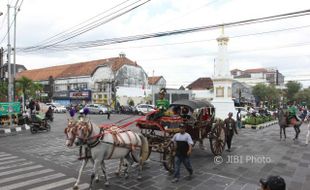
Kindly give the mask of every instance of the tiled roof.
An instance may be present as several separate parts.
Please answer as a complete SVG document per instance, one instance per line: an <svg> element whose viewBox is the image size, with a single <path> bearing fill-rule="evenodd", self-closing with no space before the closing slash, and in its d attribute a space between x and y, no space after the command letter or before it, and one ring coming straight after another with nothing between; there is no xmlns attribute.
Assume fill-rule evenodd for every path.
<svg viewBox="0 0 310 190"><path fill-rule="evenodd" d="M243 72L250 73L263 73L268 71L264 68L257 68L255 69L248 69Z"/></svg>
<svg viewBox="0 0 310 190"><path fill-rule="evenodd" d="M155 76L153 77L148 77L148 84L150 85L154 85L158 83L158 81L163 77L161 76Z"/></svg>
<svg viewBox="0 0 310 190"><path fill-rule="evenodd" d="M188 89L193 90L201 90L212 89L213 87L213 82L211 78L207 77L202 77L200 78L199 78L187 86Z"/></svg>
<svg viewBox="0 0 310 190"><path fill-rule="evenodd" d="M124 65L131 65L139 67L136 62L134 62L125 57L115 57L113 58L103 59L77 63L50 67L38 69L24 71L20 73L18 73L17 78L24 76L34 81L48 80L48 79L51 75L54 79L59 78L65 78L79 76L89 76L95 71L98 66L103 65L109 65L113 68L112 69L114 72L121 68Z"/></svg>

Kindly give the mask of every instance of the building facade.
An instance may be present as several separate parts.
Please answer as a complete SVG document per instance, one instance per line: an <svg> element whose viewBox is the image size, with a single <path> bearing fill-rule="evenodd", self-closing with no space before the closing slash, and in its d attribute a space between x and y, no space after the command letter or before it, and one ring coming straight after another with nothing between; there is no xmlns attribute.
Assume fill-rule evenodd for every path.
<svg viewBox="0 0 310 190"><path fill-rule="evenodd" d="M284 76L275 68L258 68L256 69L248 69L243 71L238 69L231 70L231 74L233 75L234 79L240 82L248 84L252 86L254 86L259 83L272 84L270 85L280 86L284 86Z"/></svg>
<svg viewBox="0 0 310 190"><path fill-rule="evenodd" d="M143 88L146 88L148 84L148 78L146 73L141 66L126 57L125 54L121 54L117 57L78 63L63 65L26 71L19 73L18 77L24 76L40 83L43 84L45 92L43 92L48 94L51 100L64 105L73 104L97 103L115 106L117 101L122 102L122 98L130 96L143 100L145 95Z"/></svg>

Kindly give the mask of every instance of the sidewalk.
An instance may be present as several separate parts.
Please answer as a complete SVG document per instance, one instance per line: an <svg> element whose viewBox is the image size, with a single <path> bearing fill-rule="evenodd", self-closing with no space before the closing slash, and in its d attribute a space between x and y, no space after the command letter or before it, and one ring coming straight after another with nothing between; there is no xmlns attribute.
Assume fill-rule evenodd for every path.
<svg viewBox="0 0 310 190"><path fill-rule="evenodd" d="M13 125L12 127L7 125L1 125L0 128L0 134L5 134L10 133L21 132L19 131L29 130L30 128L30 126L26 124L22 125Z"/></svg>

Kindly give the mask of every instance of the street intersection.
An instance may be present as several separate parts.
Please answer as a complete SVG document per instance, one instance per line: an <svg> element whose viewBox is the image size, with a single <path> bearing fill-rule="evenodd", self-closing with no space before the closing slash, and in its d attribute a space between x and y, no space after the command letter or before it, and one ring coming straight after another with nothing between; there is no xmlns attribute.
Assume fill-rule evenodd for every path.
<svg viewBox="0 0 310 190"><path fill-rule="evenodd" d="M142 180L137 180L136 167L132 169L129 180L113 175L118 166L118 160L105 161L111 186L105 187L102 179L95 185L95 189L112 189L122 190L129 189L140 190L145 189L149 190L164 189L189 189L198 190L202 189L223 190L256 190L259 186L259 178L271 175L281 175L286 181L288 190L308 190L310 186L310 147L305 145L306 125L301 126L301 133L299 141L293 141L294 131L291 127L287 129L288 139L280 141L279 134L279 125L274 125L260 130L246 129L241 129L238 135L233 138L232 152L224 152L222 156L213 157L208 140L204 140L206 151L194 146L192 158L194 176L192 180L187 180L185 168L181 168L181 180L177 183L171 183L172 177L164 168L160 162L160 154L152 153L150 158L145 164ZM64 145L65 141L64 129L68 118L65 114L55 114L55 120L52 124L52 131L33 135L27 130L0 136L0 190L17 189L53 189L57 190L72 189L78 174L81 163L78 159L78 148L68 148ZM122 124L131 121L139 116L117 115L111 115L111 120L107 120L106 115L90 115L91 121L98 124L107 123L114 123L123 119ZM79 189L87 189L90 180L91 164L88 164L83 174ZM138 130L133 124L129 129Z"/></svg>

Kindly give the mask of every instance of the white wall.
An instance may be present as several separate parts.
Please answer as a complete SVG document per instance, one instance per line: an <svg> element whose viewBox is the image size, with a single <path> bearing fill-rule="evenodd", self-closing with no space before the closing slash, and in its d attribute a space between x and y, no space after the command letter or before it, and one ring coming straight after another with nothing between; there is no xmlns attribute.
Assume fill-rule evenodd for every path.
<svg viewBox="0 0 310 190"><path fill-rule="evenodd" d="M210 90L192 90L193 97L196 99L209 99L209 100L213 98L213 89L212 91Z"/></svg>

